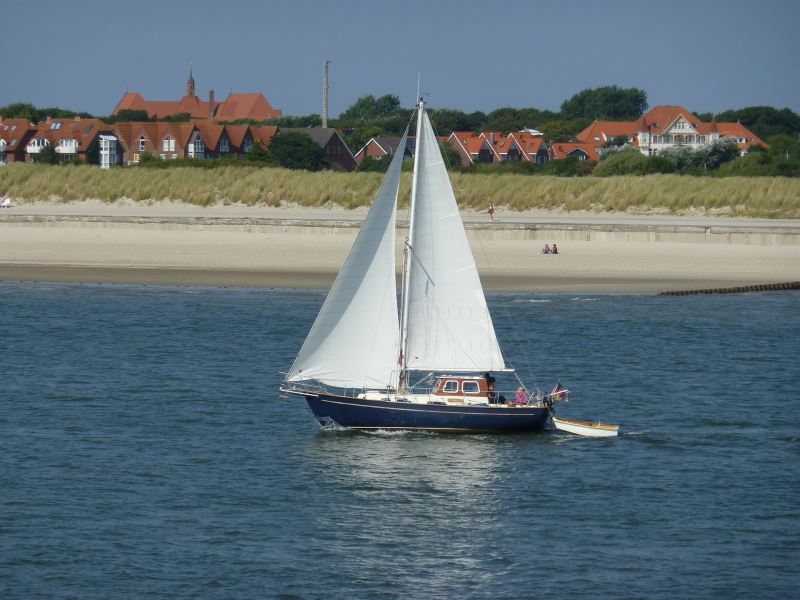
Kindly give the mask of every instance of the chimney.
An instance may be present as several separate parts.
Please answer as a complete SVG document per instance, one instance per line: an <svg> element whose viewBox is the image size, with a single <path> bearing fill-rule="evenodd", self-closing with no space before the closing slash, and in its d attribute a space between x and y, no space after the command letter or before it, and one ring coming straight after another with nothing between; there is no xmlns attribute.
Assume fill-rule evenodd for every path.
<svg viewBox="0 0 800 600"><path fill-rule="evenodd" d="M213 89L209 91L209 118L212 119L214 118L215 108L215 96L214 91Z"/></svg>

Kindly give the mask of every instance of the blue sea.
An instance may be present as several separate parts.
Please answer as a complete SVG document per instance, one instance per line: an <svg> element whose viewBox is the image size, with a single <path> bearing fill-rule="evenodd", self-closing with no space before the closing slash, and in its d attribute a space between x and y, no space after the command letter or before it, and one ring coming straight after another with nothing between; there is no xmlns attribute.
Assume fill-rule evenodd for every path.
<svg viewBox="0 0 800 600"><path fill-rule="evenodd" d="M22 283L0 282L0 598L404 598L797 598L800 591L800 294L792 292L676 297L606 294L489 294L489 302L506 355L530 388L548 389L558 379L571 390L569 404L558 406L560 415L621 424L621 437L599 441L552 432L522 435L371 434L319 428L303 400L280 398L278 388L325 296L321 291Z"/></svg>

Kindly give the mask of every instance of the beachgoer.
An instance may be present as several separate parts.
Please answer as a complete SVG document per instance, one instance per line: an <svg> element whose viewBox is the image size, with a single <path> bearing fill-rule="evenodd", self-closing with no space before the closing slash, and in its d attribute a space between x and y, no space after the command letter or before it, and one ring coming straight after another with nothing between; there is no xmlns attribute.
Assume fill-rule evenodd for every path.
<svg viewBox="0 0 800 600"><path fill-rule="evenodd" d="M555 241L552 247L551 254L558 254L558 250Z"/></svg>
<svg viewBox="0 0 800 600"><path fill-rule="evenodd" d="M494 220L494 215L495 209L492 203L489 205L488 214L491 222L492 221Z"/></svg>
<svg viewBox="0 0 800 600"><path fill-rule="evenodd" d="M549 244L546 243L545 246L542 251L543 254L550 254L551 252L551 248L550 250Z"/></svg>
<svg viewBox="0 0 800 600"><path fill-rule="evenodd" d="M528 401L528 395L524 387L519 387L516 392L515 399L515 403L518 405L526 405Z"/></svg>

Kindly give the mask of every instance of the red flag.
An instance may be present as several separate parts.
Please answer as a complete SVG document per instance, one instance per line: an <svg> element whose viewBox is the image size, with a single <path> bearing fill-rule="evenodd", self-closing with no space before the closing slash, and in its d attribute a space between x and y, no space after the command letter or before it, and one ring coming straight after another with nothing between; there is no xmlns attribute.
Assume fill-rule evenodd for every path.
<svg viewBox="0 0 800 600"><path fill-rule="evenodd" d="M566 401L568 394L568 390L561 385L559 380L554 387L549 395L553 400L562 400Z"/></svg>

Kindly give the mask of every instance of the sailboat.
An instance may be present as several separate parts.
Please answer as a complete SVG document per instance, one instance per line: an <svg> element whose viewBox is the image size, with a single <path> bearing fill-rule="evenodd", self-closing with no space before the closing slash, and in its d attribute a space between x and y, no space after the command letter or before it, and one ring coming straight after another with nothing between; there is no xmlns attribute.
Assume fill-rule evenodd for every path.
<svg viewBox="0 0 800 600"><path fill-rule="evenodd" d="M408 238L404 250L401 298L398 309L395 270L395 218L406 131L354 243L280 389L283 393L304 397L318 422L356 429L455 432L523 432L543 430L548 424L553 401L538 393L510 403L496 387L494 374L514 373L504 360L443 158L422 99L417 106L417 132Z"/></svg>

